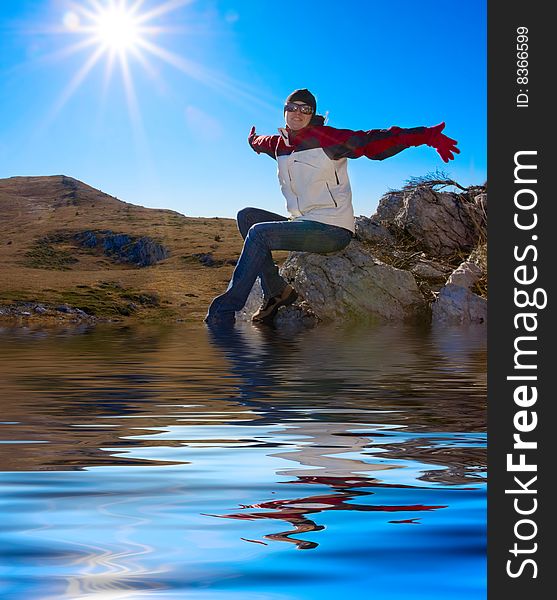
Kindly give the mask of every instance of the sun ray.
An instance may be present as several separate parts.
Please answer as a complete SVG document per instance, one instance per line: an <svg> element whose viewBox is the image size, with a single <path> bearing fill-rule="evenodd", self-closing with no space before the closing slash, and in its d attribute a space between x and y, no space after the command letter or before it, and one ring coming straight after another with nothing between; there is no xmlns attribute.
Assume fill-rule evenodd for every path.
<svg viewBox="0 0 557 600"><path fill-rule="evenodd" d="M127 59L126 55L119 55L120 62L130 117L132 125L132 130L135 142L134 146L139 155L148 175L152 179L156 179L156 171L150 149L147 136L144 127L141 113Z"/></svg>
<svg viewBox="0 0 557 600"><path fill-rule="evenodd" d="M66 104L76 91L91 70L100 59L104 52L103 48L97 48L97 50L93 53L82 67L74 76L70 82L62 92L58 99L53 106L44 120L35 133L36 136L47 130L50 125L61 111Z"/></svg>
<svg viewBox="0 0 557 600"><path fill-rule="evenodd" d="M129 112L133 124L140 136L143 130L143 126L138 103L126 55L124 54L119 54L119 60L123 78Z"/></svg>
<svg viewBox="0 0 557 600"><path fill-rule="evenodd" d="M63 92L60 97L54 108L54 114L57 114L63 107L69 99L75 92L87 75L105 52L103 48L98 48L95 52L75 75Z"/></svg>
<svg viewBox="0 0 557 600"><path fill-rule="evenodd" d="M232 80L223 74L209 69L185 57L177 55L154 43L150 38L175 28L151 22L155 19L192 3L193 0L168 0L149 10L143 10L146 0L87 0L86 4L73 1L69 4L77 19L73 18L75 33L86 34L88 39L64 51L70 54L88 46L96 44L107 54L107 64L105 82L109 81L112 75L115 55L128 58L133 56L152 79L157 79L157 74L146 58L145 53L149 53L198 81L222 94L235 103L244 106L256 104L267 110L274 110L274 104L263 99L258 91L249 89L245 84ZM81 71L70 87L72 91L85 77ZM126 59L126 72L131 79L130 69ZM95 52L93 64L98 60L98 52ZM64 103L69 97L67 93L64 97ZM86 72L90 70L90 60Z"/></svg>
<svg viewBox="0 0 557 600"><path fill-rule="evenodd" d="M131 5L129 9L130 14L134 14L138 13L140 8L144 4L145 0L136 0L135 4Z"/></svg>
<svg viewBox="0 0 557 600"><path fill-rule="evenodd" d="M276 111L275 98L264 98L259 90L243 82L235 80L224 73L198 63L186 56L176 54L156 43L155 39L165 33L196 31L191 22L183 24L176 18L174 23L168 23L168 14L190 4L194 0L169 0L150 3L146 0L70 0L67 4L68 10L63 17L65 35L79 35L82 39L48 58L65 58L92 47L93 51L62 92L51 112L46 124L50 124L74 94L100 59L104 58L105 66L100 89L100 101L96 118L102 122L105 111L112 108L107 101L111 82L119 70L136 148L146 163L151 163L140 107L139 98L134 84L133 67L139 66L150 79L157 84L159 90L167 90L162 74L163 70L155 67L151 60L169 65L196 81L215 91L234 104L250 109L255 105L266 111ZM156 20L167 15L166 22Z"/></svg>
<svg viewBox="0 0 557 600"><path fill-rule="evenodd" d="M197 80L214 89L226 95L230 99L239 104L258 104L266 110L275 110L275 105L262 99L255 93L245 89L239 82L235 82L192 61L168 51L142 38L139 42L139 46L171 65Z"/></svg>
<svg viewBox="0 0 557 600"><path fill-rule="evenodd" d="M106 64L105 75L103 79L103 91L105 94L108 89L109 84L112 77L116 55L113 53L108 53L107 61Z"/></svg>
<svg viewBox="0 0 557 600"><path fill-rule="evenodd" d="M93 0L89 0L89 3L93 5L93 10L88 9L83 5L75 2L71 2L70 9L74 11L78 14L82 15L89 20L94 22L98 14L104 10L103 6L97 2Z"/></svg>
<svg viewBox="0 0 557 600"><path fill-rule="evenodd" d="M139 47L130 49L130 53L133 54L134 58L140 63L149 77L161 88L165 87L162 78L159 73L154 67L144 54Z"/></svg>
<svg viewBox="0 0 557 600"><path fill-rule="evenodd" d="M169 0L161 5L153 9L138 16L138 22L140 23L151 20L156 17L162 16L162 15L192 3L194 0Z"/></svg>
<svg viewBox="0 0 557 600"><path fill-rule="evenodd" d="M96 40L92 38L87 38L76 43L51 53L43 55L40 59L41 62L55 62L69 57L96 44Z"/></svg>

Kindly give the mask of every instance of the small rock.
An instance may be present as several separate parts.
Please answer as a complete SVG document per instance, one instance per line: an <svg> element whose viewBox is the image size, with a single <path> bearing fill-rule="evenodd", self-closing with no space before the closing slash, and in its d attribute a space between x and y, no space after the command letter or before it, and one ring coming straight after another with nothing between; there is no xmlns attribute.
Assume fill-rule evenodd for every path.
<svg viewBox="0 0 557 600"><path fill-rule="evenodd" d="M487 193L482 193L474 197L474 202L478 208L482 210L485 215L487 215Z"/></svg>
<svg viewBox="0 0 557 600"><path fill-rule="evenodd" d="M433 261L424 258L420 258L419 262L411 268L411 272L415 275L424 279L438 280L441 279L445 280L447 276L449 269Z"/></svg>
<svg viewBox="0 0 557 600"><path fill-rule="evenodd" d="M356 238L363 242L379 244L391 244L395 241L393 236L386 227L373 219L363 216L355 218L355 230Z"/></svg>
<svg viewBox="0 0 557 600"><path fill-rule="evenodd" d="M208 267L212 267L217 265L217 262L213 257L212 253L196 253L191 256L193 256L198 259L201 264Z"/></svg>
<svg viewBox="0 0 557 600"><path fill-rule="evenodd" d="M483 273L482 269L474 262L464 261L450 276L447 283L463 287L470 290L478 281L482 277Z"/></svg>
<svg viewBox="0 0 557 600"><path fill-rule="evenodd" d="M393 222L396 216L402 208L404 203L404 192L400 191L395 192L389 192L383 195L379 202L375 215L372 218L378 222L383 221Z"/></svg>
<svg viewBox="0 0 557 600"><path fill-rule="evenodd" d="M263 293L259 277L257 278L254 284L246 302L242 310L235 313L236 320L244 322L248 321L251 322L252 316L259 308L263 301Z"/></svg>
<svg viewBox="0 0 557 600"><path fill-rule="evenodd" d="M464 287L451 284L447 284L440 292L438 297L432 306L432 316L433 322L449 324L487 324L487 301Z"/></svg>
<svg viewBox="0 0 557 600"><path fill-rule="evenodd" d="M274 320L275 326L281 329L285 329L289 330L296 329L307 329L315 327L319 323L319 319L316 314L312 311L307 302L303 301L289 306L280 308Z"/></svg>

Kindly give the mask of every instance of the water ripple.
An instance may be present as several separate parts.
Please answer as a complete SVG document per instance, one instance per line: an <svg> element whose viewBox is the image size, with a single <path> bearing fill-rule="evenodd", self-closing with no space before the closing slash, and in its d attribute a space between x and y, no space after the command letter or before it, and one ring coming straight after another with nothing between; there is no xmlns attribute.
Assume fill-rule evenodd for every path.
<svg viewBox="0 0 557 600"><path fill-rule="evenodd" d="M225 334L187 325L170 328L101 327L79 331L3 330L0 351L0 375L4 401L0 435L2 544L7 575L3 599L119 598L280 599L358 597L371 585L379 600L483 599L485 595L486 391L486 331L382 326L366 330L329 328L290 334L244 326Z"/></svg>

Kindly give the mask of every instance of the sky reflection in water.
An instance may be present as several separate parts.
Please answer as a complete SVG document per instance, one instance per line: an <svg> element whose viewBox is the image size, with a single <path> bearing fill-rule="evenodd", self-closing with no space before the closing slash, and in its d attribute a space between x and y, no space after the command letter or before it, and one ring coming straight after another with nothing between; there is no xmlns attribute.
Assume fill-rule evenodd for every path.
<svg viewBox="0 0 557 600"><path fill-rule="evenodd" d="M3 406L1 456L2 598L155 598L260 599L337 598L340 594L389 600L479 599L485 597L485 451L486 353L485 330L425 330L395 326L360 329L322 328L302 333L282 333L242 326L227 334L182 324L169 329L103 327L84 331L3 330L0 350Z"/></svg>

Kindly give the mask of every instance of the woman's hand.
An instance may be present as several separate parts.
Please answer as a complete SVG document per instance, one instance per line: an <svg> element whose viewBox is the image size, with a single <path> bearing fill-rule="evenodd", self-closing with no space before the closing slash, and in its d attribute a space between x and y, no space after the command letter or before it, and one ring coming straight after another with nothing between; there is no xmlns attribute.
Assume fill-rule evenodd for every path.
<svg viewBox="0 0 557 600"><path fill-rule="evenodd" d="M257 138L256 130L255 126L252 126L248 138L248 142L252 147L253 145L253 143L256 136Z"/></svg>
<svg viewBox="0 0 557 600"><path fill-rule="evenodd" d="M276 145L278 136L262 135L257 135L255 126L252 126L248 136L247 140L251 148L258 154L264 153L276 159Z"/></svg>
<svg viewBox="0 0 557 600"><path fill-rule="evenodd" d="M445 126L445 122L443 122L435 126L429 128L429 138L428 145L436 149L438 153L444 162L448 163L449 161L454 159L454 154L459 154L460 150L455 146L458 142L442 133Z"/></svg>

